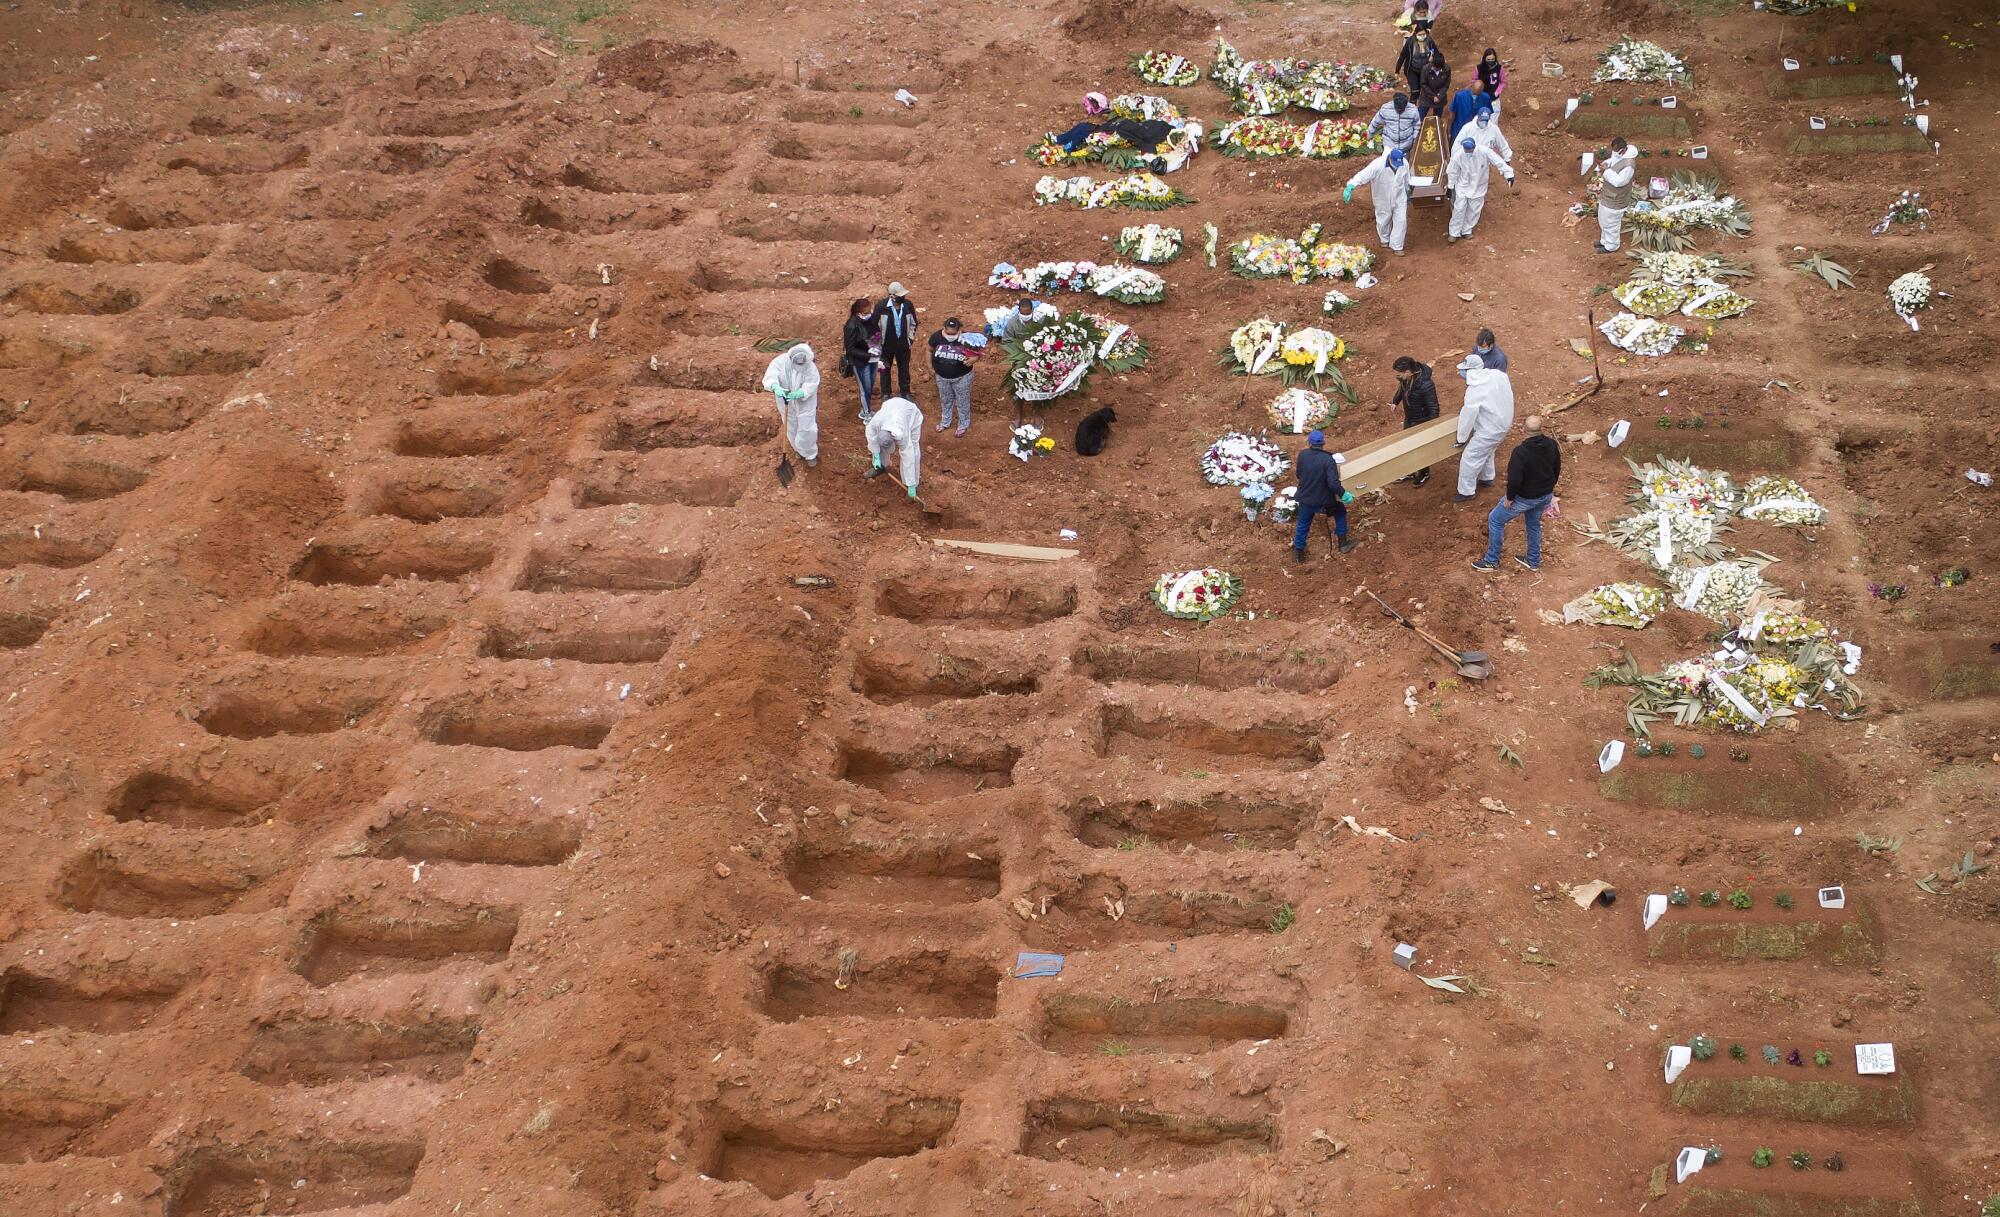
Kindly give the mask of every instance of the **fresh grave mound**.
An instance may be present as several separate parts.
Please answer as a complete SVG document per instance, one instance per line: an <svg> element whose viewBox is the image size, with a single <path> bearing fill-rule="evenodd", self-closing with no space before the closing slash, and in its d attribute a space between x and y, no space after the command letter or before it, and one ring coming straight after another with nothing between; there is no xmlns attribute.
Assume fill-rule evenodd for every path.
<svg viewBox="0 0 2000 1217"><path fill-rule="evenodd" d="M1089 0L1062 22L1062 32L1072 40L1100 40L1128 42L1140 31L1152 37L1191 40L1202 39L1217 24L1213 12L1163 0Z"/></svg>
<svg viewBox="0 0 2000 1217"><path fill-rule="evenodd" d="M648 38L606 54L599 60L597 77L605 83L625 85L639 91L672 97L683 91L713 87L734 74L740 58L735 51L707 39L683 44Z"/></svg>

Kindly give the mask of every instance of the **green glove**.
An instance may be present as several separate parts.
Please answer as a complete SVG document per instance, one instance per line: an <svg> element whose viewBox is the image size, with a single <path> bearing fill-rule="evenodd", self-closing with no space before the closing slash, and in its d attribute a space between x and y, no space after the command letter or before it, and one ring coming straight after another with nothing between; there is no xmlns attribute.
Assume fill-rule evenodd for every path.
<svg viewBox="0 0 2000 1217"><path fill-rule="evenodd" d="M916 483L910 483L907 488L908 497L913 500L917 498L918 492Z"/></svg>
<svg viewBox="0 0 2000 1217"><path fill-rule="evenodd" d="M879 470L883 469L882 455L878 452L871 453L872 463L872 469Z"/></svg>
<svg viewBox="0 0 2000 1217"><path fill-rule="evenodd" d="M1342 195L1343 203L1346 204L1351 202L1354 191L1353 185L1349 185L1344 188Z"/></svg>
<svg viewBox="0 0 2000 1217"><path fill-rule="evenodd" d="M1343 505L1351 504L1356 500L1352 493L1343 490L1340 499Z"/></svg>

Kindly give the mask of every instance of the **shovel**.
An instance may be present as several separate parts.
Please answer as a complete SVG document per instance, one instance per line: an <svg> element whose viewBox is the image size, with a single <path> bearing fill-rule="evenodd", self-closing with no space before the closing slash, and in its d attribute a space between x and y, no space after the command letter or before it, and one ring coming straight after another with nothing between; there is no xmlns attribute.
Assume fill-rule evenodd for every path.
<svg viewBox="0 0 2000 1217"><path fill-rule="evenodd" d="M1484 680L1492 674L1491 658L1484 652L1476 650L1458 651L1446 645L1429 632L1417 626L1372 592L1363 589L1387 615L1406 628L1411 630L1447 660L1456 665L1457 674L1471 680Z"/></svg>
<svg viewBox="0 0 2000 1217"><path fill-rule="evenodd" d="M776 470L775 476L781 488L788 488L795 476L795 471L789 460L789 452L781 454L781 460Z"/></svg>
<svg viewBox="0 0 2000 1217"><path fill-rule="evenodd" d="M914 500L919 507L923 517L927 522L936 523L942 523L944 516L943 508L930 502L919 496ZM901 482L899 475L885 465L884 470L897 485L907 491L907 486Z"/></svg>

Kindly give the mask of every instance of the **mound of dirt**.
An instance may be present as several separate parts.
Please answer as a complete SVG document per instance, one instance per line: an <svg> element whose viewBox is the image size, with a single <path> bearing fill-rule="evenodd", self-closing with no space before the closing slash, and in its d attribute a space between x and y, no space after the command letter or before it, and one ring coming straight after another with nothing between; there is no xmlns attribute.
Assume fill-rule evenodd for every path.
<svg viewBox="0 0 2000 1217"><path fill-rule="evenodd" d="M1218 22L1213 12L1163 0L1091 0L1063 22L1062 31L1073 39L1130 41L1142 34L1156 38L1204 39Z"/></svg>
<svg viewBox="0 0 2000 1217"><path fill-rule="evenodd" d="M736 52L711 40L680 43L646 39L608 53L599 60L598 77L603 82L628 86L636 90L663 96L673 96L684 89L703 86L717 77L729 75L740 60Z"/></svg>

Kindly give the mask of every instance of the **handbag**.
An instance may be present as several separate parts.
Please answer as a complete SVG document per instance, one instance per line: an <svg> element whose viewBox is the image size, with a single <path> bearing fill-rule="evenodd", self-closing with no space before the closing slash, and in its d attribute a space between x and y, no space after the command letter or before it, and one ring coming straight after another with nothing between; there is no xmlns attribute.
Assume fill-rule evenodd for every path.
<svg viewBox="0 0 2000 1217"><path fill-rule="evenodd" d="M844 351L838 360L838 372L844 378L852 378L855 372L849 357Z"/></svg>

